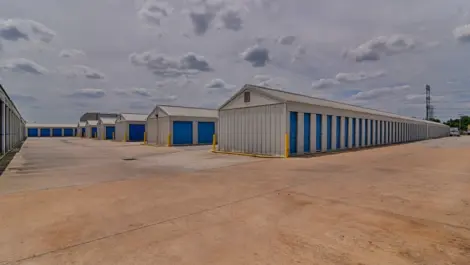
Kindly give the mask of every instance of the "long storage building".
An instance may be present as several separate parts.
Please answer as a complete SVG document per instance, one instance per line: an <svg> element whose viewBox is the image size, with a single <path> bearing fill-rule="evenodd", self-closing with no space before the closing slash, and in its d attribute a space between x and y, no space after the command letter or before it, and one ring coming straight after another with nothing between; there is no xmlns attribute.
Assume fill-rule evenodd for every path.
<svg viewBox="0 0 470 265"><path fill-rule="evenodd" d="M189 107L162 105L158 105L148 116L146 126L148 144L157 145L206 145L212 143L213 135L217 133L218 111L214 109L209 109Z"/></svg>
<svg viewBox="0 0 470 265"><path fill-rule="evenodd" d="M144 142L145 128L147 114L123 113L118 116L116 120L115 131L115 140L119 141Z"/></svg>
<svg viewBox="0 0 470 265"><path fill-rule="evenodd" d="M218 150L223 152L242 153L283 157L339 150L408 142L448 136L449 132L449 127L443 124L398 115L351 105L307 96L253 85L246 85L219 108L219 129Z"/></svg>
<svg viewBox="0 0 470 265"><path fill-rule="evenodd" d="M30 123L26 124L27 129L27 133L28 137L74 137L76 134L76 130L77 126L73 124L44 124Z"/></svg>
<svg viewBox="0 0 470 265"><path fill-rule="evenodd" d="M8 95L4 89L2 85L0 85L0 150L1 154L4 154L15 148L21 144L25 140L27 136L26 126L26 122L23 118L13 102Z"/></svg>

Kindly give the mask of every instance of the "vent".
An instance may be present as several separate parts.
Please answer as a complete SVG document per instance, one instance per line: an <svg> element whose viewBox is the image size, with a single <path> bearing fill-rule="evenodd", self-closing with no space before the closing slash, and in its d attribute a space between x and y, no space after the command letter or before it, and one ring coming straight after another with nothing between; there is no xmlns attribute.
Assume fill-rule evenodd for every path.
<svg viewBox="0 0 470 265"><path fill-rule="evenodd" d="M244 92L244 102L246 103L250 102L250 92Z"/></svg>

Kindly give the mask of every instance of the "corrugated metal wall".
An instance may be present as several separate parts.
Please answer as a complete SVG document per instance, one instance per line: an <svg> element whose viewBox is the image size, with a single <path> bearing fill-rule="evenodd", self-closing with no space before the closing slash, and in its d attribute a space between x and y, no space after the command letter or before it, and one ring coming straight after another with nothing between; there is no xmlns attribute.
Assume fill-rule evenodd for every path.
<svg viewBox="0 0 470 265"><path fill-rule="evenodd" d="M121 122L116 122L115 129L115 140L118 141L123 141L126 134L128 139L128 123L124 121Z"/></svg>
<svg viewBox="0 0 470 265"><path fill-rule="evenodd" d="M219 131L218 150L228 152L236 152L258 154L264 154L280 156L284 156L284 140L286 129L286 125L287 119L285 111L285 104L270 105L237 109L221 110L219 113Z"/></svg>
<svg viewBox="0 0 470 265"><path fill-rule="evenodd" d="M161 145L168 145L168 135L170 132L170 117L166 116L168 117L160 117L158 120L158 144Z"/></svg>
<svg viewBox="0 0 470 265"><path fill-rule="evenodd" d="M147 140L148 144L153 144L153 145L157 144L158 132L158 130L157 125L158 127L157 119L156 117L152 117L147 119L146 124Z"/></svg>

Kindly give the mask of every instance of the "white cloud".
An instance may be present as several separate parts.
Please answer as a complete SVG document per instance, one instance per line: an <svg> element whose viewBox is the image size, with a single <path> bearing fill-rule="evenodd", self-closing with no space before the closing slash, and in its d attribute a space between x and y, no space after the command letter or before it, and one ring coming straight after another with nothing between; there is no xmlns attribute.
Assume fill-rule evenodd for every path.
<svg viewBox="0 0 470 265"><path fill-rule="evenodd" d="M385 71L379 70L381 71L367 72L346 73L338 73L335 78L338 81L342 83L350 83L357 82L369 79L372 79L384 76L386 73Z"/></svg>
<svg viewBox="0 0 470 265"><path fill-rule="evenodd" d="M78 98L84 98L89 99L102 98L105 96L105 92L103 89L91 88L82 88L68 95L69 97Z"/></svg>
<svg viewBox="0 0 470 265"><path fill-rule="evenodd" d="M396 94L396 93L408 90L411 87L408 85L403 85L401 86L387 87L372 89L367 91L363 91L359 92L351 97L354 100L371 100L379 98Z"/></svg>
<svg viewBox="0 0 470 265"><path fill-rule="evenodd" d="M327 88L340 84L336 79L321 79L314 81L312 84L312 88L315 89L322 89Z"/></svg>
<svg viewBox="0 0 470 265"><path fill-rule="evenodd" d="M470 24L468 24L456 28L453 30L453 34L456 39L461 42L464 43L470 42Z"/></svg>
<svg viewBox="0 0 470 265"><path fill-rule="evenodd" d="M143 66L156 75L169 76L175 76L184 75L197 74L201 72L209 72L213 70L210 66L208 61L204 57L191 52L184 55L179 58L172 58L167 55L158 53L151 51L140 53L134 53L129 56L131 63L137 66Z"/></svg>
<svg viewBox="0 0 470 265"><path fill-rule="evenodd" d="M240 15L239 11L231 9L229 9L222 12L221 17L221 21L222 21L225 28L230 30L237 31L241 30L243 25L243 22L240 16Z"/></svg>
<svg viewBox="0 0 470 265"><path fill-rule="evenodd" d="M21 19L8 19L6 20L0 20L0 38L10 41L27 40L25 41L35 40L39 40L46 43L50 43L56 35L54 31L42 24L33 20Z"/></svg>
<svg viewBox="0 0 470 265"><path fill-rule="evenodd" d="M404 35L394 35L390 36L380 36L370 40L364 43L353 49L347 50L344 55L353 59L358 62L365 61L375 61L380 60L382 55L390 55L397 54L413 50L416 46L416 41L413 37Z"/></svg>
<svg viewBox="0 0 470 265"><path fill-rule="evenodd" d="M149 0L144 3L142 7L138 12L138 17L144 22L149 25L155 25L159 26L161 22L162 19L169 16L173 11L173 9L167 2L154 0Z"/></svg>
<svg viewBox="0 0 470 265"><path fill-rule="evenodd" d="M241 55L243 59L251 63L253 67L264 67L270 59L269 56L269 50L263 47L261 47L257 45L256 45L246 49Z"/></svg>
<svg viewBox="0 0 470 265"><path fill-rule="evenodd" d="M278 89L282 90L288 86L288 82L285 78L277 77L273 77L269 75L259 74L253 77L257 84L256 85L265 87Z"/></svg>
<svg viewBox="0 0 470 265"><path fill-rule="evenodd" d="M208 91L208 93L220 93L233 92L234 88L236 87L235 85L227 84L224 80L217 78L215 79L213 79L207 84L205 86Z"/></svg>
<svg viewBox="0 0 470 265"><path fill-rule="evenodd" d="M48 73L48 70L44 67L40 65L33 61L27 59L21 58L16 58L18 59L13 59L7 60L1 63L0 64L0 70L6 70L19 73L27 73L35 75L43 75Z"/></svg>
<svg viewBox="0 0 470 265"><path fill-rule="evenodd" d="M426 95L424 94L409 94L405 96L405 101L406 99L407 103L416 104L425 104L426 102ZM433 96L432 95L431 100L432 103L437 102L441 102L447 98L444 96Z"/></svg>
<svg viewBox="0 0 470 265"><path fill-rule="evenodd" d="M95 69L88 66L82 65L75 65L71 66L68 66L60 68L59 71L60 73L64 74L69 77L84 77L88 79L94 79L98 80L101 79L105 79L105 75L99 71Z"/></svg>
<svg viewBox="0 0 470 265"><path fill-rule="evenodd" d="M82 50L74 49L64 49L60 52L59 56L65 58L75 58L81 56L85 56L85 54Z"/></svg>
<svg viewBox="0 0 470 265"><path fill-rule="evenodd" d="M303 56L307 54L307 51L305 47L301 45L299 45L296 49L292 58L292 60L291 62L293 63L301 59L302 59Z"/></svg>
<svg viewBox="0 0 470 265"><path fill-rule="evenodd" d="M131 89L131 93L135 95L146 97L151 97L151 95L149 91L148 90L148 89L140 87L135 87Z"/></svg>

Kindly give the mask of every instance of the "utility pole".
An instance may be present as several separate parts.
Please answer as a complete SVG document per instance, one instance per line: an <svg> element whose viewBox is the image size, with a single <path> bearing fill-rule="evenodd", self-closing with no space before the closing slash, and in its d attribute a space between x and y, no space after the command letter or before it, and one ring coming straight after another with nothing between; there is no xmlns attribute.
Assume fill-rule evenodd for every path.
<svg viewBox="0 0 470 265"><path fill-rule="evenodd" d="M431 117L431 99L431 89L429 85L426 85L425 90L426 88L426 120L429 120Z"/></svg>

